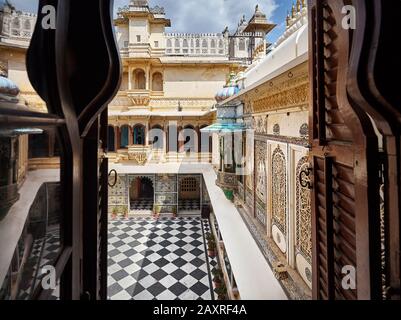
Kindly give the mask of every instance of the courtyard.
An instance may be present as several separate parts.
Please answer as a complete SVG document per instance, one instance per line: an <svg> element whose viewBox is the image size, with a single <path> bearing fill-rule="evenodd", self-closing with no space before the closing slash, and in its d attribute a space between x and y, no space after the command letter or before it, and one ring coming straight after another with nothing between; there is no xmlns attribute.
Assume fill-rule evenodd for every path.
<svg viewBox="0 0 401 320"><path fill-rule="evenodd" d="M108 299L115 300L214 300L215 296L213 291L211 271L217 264L216 259L211 259L206 255L205 236L209 229L209 221L196 217L180 217L176 218L164 217L156 220L150 217L136 217L128 219L117 219L109 221L108 256Z"/></svg>

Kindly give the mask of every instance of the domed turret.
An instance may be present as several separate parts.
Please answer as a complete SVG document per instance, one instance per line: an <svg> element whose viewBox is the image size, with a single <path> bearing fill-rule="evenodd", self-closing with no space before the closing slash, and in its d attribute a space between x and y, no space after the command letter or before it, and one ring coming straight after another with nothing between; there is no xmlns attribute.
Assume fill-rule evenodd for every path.
<svg viewBox="0 0 401 320"><path fill-rule="evenodd" d="M215 98L217 102L221 102L234 95L238 93L240 90L235 80L236 76L234 72L233 71L230 75L230 78L226 85L220 90L217 93L215 97Z"/></svg>
<svg viewBox="0 0 401 320"><path fill-rule="evenodd" d="M20 91L18 87L14 82L7 78L3 76L0 76L0 100L11 102L17 102L18 100L17 96L19 95Z"/></svg>

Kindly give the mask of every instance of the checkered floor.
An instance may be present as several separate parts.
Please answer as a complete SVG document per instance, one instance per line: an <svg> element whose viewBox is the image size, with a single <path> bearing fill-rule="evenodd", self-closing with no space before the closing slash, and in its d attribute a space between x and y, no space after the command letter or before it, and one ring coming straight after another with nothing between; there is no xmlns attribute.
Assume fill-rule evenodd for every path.
<svg viewBox="0 0 401 320"><path fill-rule="evenodd" d="M163 218L156 220L149 218L137 218L109 221L108 294L110 300L209 300L214 299L211 281L209 260L205 252L205 241L202 218L197 217L182 217L178 218Z"/></svg>
<svg viewBox="0 0 401 320"><path fill-rule="evenodd" d="M148 198L150 199L145 199L135 200L131 201L130 205L130 209L133 211L146 211L153 210L153 206L154 200L153 198Z"/></svg>
<svg viewBox="0 0 401 320"><path fill-rule="evenodd" d="M179 200L179 211L193 211L200 210L200 200Z"/></svg>
<svg viewBox="0 0 401 320"><path fill-rule="evenodd" d="M31 253L24 270L22 279L19 290L18 299L23 300L30 299L31 293L35 290L39 280L38 279L41 275L41 271L44 266L50 265L54 265L56 259L60 250L60 232L59 228L54 228L46 233L46 237L34 240ZM50 296L49 300L54 300L58 299L58 289Z"/></svg>
<svg viewBox="0 0 401 320"><path fill-rule="evenodd" d="M219 268L218 259L218 257L217 256L213 257L214 258L208 257L209 268L212 275L213 274L213 270ZM212 232L208 220L203 220L203 226L204 234L210 233ZM215 288L213 289L214 293L214 299L217 300L218 300L218 293L217 295L216 290Z"/></svg>

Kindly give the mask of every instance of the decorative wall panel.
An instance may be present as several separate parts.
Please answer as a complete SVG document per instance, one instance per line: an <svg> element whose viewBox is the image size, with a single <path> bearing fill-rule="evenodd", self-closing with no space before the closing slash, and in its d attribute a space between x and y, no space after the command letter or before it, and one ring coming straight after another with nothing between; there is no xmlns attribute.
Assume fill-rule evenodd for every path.
<svg viewBox="0 0 401 320"><path fill-rule="evenodd" d="M286 221L287 199L287 185L286 162L286 158L279 145L274 151L272 157L272 216L273 224L286 236Z"/></svg>
<svg viewBox="0 0 401 320"><path fill-rule="evenodd" d="M311 220L311 201L310 190L301 186L300 182L297 178L296 189L296 253L302 254L308 261L311 264L312 250ZM308 157L304 157L299 160L296 171L296 177L299 177L302 170L309 168Z"/></svg>
<svg viewBox="0 0 401 320"><path fill-rule="evenodd" d="M265 227L267 223L266 202L267 204L267 177L266 160L267 146L266 142L259 141L255 141L255 180L256 178L255 184L256 188L255 192L256 196L256 217Z"/></svg>
<svg viewBox="0 0 401 320"><path fill-rule="evenodd" d="M110 187L108 188L109 200L108 202L109 206L109 213L111 213L115 207L120 212L124 212L124 208L128 208L128 192L127 177L124 175L118 175L116 184L114 187Z"/></svg>

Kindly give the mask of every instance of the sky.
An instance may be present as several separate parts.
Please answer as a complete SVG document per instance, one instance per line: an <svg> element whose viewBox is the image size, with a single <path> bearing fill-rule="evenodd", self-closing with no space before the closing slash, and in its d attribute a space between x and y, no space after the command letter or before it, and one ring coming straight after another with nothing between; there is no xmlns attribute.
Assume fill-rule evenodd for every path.
<svg viewBox="0 0 401 320"><path fill-rule="evenodd" d="M168 32L185 32L189 33L214 32L222 32L227 25L231 31L234 31L241 17L245 14L247 21L251 18L254 12L256 4L259 4L260 8L267 16L270 22L278 24L268 37L269 42L274 43L277 39L285 30L285 20L287 13L291 8L293 0L150 0L150 7L158 5L164 7L168 18L172 20L172 27L165 30ZM9 0L17 9L32 12L36 12L38 0ZM115 7L117 8L128 4L130 0L115 0Z"/></svg>

